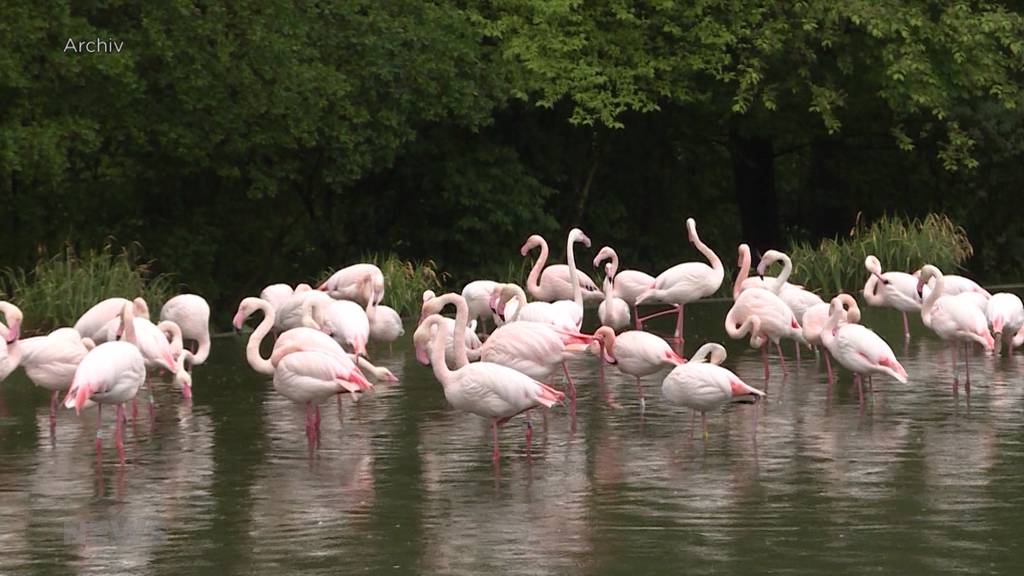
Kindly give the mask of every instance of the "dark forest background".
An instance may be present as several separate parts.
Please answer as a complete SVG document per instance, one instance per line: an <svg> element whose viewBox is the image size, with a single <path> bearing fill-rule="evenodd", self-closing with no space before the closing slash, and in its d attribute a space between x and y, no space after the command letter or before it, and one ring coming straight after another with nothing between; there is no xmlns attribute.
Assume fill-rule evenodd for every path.
<svg viewBox="0 0 1024 576"><path fill-rule="evenodd" d="M697 218L703 239L730 263L741 239L760 249L846 234L857 218L942 212L964 227L976 249L968 270L985 281L1020 280L1024 269L1024 116L1020 86L1024 67L1024 7L1020 2L833 1L506 1L186 2L2 2L0 14L0 267L27 267L66 244L85 251L109 241L141 243L157 271L172 273L181 285L227 307L270 282L310 280L372 252L393 252L403 259L431 259L457 283L501 273L523 261L517 249L531 232L546 235L558 260L567 229L578 224L600 245L616 247L625 267L653 271L697 257L685 239L684 218ZM121 53L79 54L63 50L68 39L123 41Z"/></svg>

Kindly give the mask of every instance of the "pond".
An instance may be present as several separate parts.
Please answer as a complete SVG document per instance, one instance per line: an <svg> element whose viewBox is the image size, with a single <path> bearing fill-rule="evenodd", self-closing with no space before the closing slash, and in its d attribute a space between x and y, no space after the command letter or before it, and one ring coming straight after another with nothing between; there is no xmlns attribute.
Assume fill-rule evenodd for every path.
<svg viewBox="0 0 1024 576"><path fill-rule="evenodd" d="M797 364L790 344L785 350L792 372L784 378L774 363L768 383L762 379L759 353L742 342L726 342L721 323L727 303L688 306L686 355L707 339L725 343L730 355L725 365L769 395L760 405L735 406L710 415L706 442L688 412L660 399L660 375L646 379L647 406L642 415L632 379L608 370L608 388L622 408L613 410L602 401L596 359L587 355L569 364L580 390L576 418L558 406L544 418L535 415L532 452L526 453L521 418L501 429L501 466L492 467L488 422L450 408L430 370L416 363L407 340L369 350L374 360L397 374L401 382L382 385L361 402L324 403L321 446L310 452L303 431L304 410L283 399L244 362L243 337L215 338L210 361L194 370L194 401L188 405L165 383L158 383L156 417L128 424L126 464L119 464L110 436L114 410L105 411L103 460L95 461L95 413L62 410L51 435L46 392L32 387L20 372L0 385L0 573L70 574L395 573L633 574L684 570L688 573L1016 573L1024 559L1024 412L1024 352L1012 357L973 356L971 396L953 395L949 354L915 319L910 342L904 347L897 313L866 308L863 320L891 343L911 377L908 385L878 377L862 411L848 372L829 390L820 361L806 350ZM659 333L671 332L672 317L652 324Z"/></svg>

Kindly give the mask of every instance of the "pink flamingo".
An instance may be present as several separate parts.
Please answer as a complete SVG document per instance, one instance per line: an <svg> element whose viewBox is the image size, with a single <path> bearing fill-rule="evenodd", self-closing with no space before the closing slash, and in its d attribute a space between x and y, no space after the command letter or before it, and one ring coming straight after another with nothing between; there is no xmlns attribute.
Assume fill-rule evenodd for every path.
<svg viewBox="0 0 1024 576"><path fill-rule="evenodd" d="M492 459L496 464L500 457L497 439L497 429L513 417L540 406L550 408L562 400L563 394L511 368L488 362L473 363L451 371L445 362L443 349L446 326L438 315L431 315L424 322L436 327L432 349L431 365L435 376L443 386L445 397L454 408L491 419L493 447ZM527 446L529 447L532 434L532 427L527 419Z"/></svg>
<svg viewBox="0 0 1024 576"><path fill-rule="evenodd" d="M334 273L318 287L319 291L327 292L333 298L337 299L352 300L364 305L369 303L366 299L368 293L374 299L374 303L379 303L383 299L385 288L385 278L380 268L375 265L366 263L361 263L348 266ZM362 284L367 274L372 278L372 291L368 292L363 289Z"/></svg>
<svg viewBox="0 0 1024 576"><path fill-rule="evenodd" d="M76 369L89 350L95 346L91 339L83 339L73 328L60 328L46 335L18 340L8 347L11 360L24 369L29 379L36 385L51 391L50 417L52 426L55 421L59 393L70 388Z"/></svg>
<svg viewBox="0 0 1024 576"><path fill-rule="evenodd" d="M751 255L749 246L745 243L738 246L738 274L744 278L739 287L739 292L754 288L770 288L777 278L763 275L753 277L749 277L749 273L751 265ZM783 290L788 290L792 288L805 288L802 286L783 281ZM735 289L734 292L738 294Z"/></svg>
<svg viewBox="0 0 1024 576"><path fill-rule="evenodd" d="M798 322L802 323L804 314L808 308L825 303L817 294L788 283L787 281L792 271L792 262L789 256L781 251L770 250L762 256L757 268L758 275L763 278L766 268L772 264L781 261L783 265L783 270L774 280L766 281L766 288L778 295L793 311ZM794 345L797 361L800 361L800 343L795 341Z"/></svg>
<svg viewBox="0 0 1024 576"><path fill-rule="evenodd" d="M527 281L527 289L534 298L541 301L553 302L559 300L574 300L574 284L579 286L582 291L584 300L595 301L602 299L603 295L591 278L583 274L576 274L576 283L572 281L575 266L558 264L545 267L549 252L547 242L539 235L531 235L520 249L521 255L525 257L533 248L540 246L540 254L529 274ZM571 245L566 251L571 254ZM589 239L585 245L589 246Z"/></svg>
<svg viewBox="0 0 1024 576"><path fill-rule="evenodd" d="M966 372L965 389L969 395L970 389L969 357L970 353L969 342L974 341L983 345L986 350L994 350L994 340L988 328L988 323L984 313L970 301L959 296L945 296L945 277L939 269L931 264L922 267L917 287L920 296L928 280L934 279L934 286L928 296L923 299L921 314L923 323L942 339L951 342L951 354L954 371L954 395L958 386L958 376L956 363L957 341L964 341L965 365Z"/></svg>
<svg viewBox="0 0 1024 576"><path fill-rule="evenodd" d="M558 329L546 323L529 321L514 321L497 328L478 350L473 351L473 357L488 362L500 364L517 370L537 380L549 382L560 365L566 375L567 387L572 402L575 398L575 387L564 360L572 347L590 342L594 338L584 335ZM453 329L454 353L453 364L458 369L468 364L470 355L462 343L467 329L468 307L464 299L457 294L446 294L430 301L422 307L425 315L439 313L446 305L454 305L456 309L456 318L453 326L448 326ZM427 352L424 346L417 345L417 357L421 363L426 363Z"/></svg>
<svg viewBox="0 0 1024 576"><path fill-rule="evenodd" d="M805 344L802 329L790 307L778 296L768 289L743 289L750 266L742 266L734 282L733 292L734 304L727 314L725 324L726 333L735 340L750 334L750 347L761 348L765 380L769 375L767 356L767 344L769 340L775 343L778 350L780 363L784 374L788 373L779 343L779 338L788 337Z"/></svg>
<svg viewBox="0 0 1024 576"><path fill-rule="evenodd" d="M872 254L865 258L865 267L870 275L863 288L864 298L868 305L878 307L889 307L900 311L902 315L905 338L909 339L910 334L907 312L919 313L921 308L921 299L917 291L917 277L904 272L894 271L882 273L880 260Z"/></svg>
<svg viewBox="0 0 1024 576"><path fill-rule="evenodd" d="M0 323L0 339L9 344L14 342L20 338L20 327L23 320L23 312L15 305L6 301L0 301L0 313L4 314L5 323Z"/></svg>
<svg viewBox="0 0 1024 576"><path fill-rule="evenodd" d="M306 405L306 429L307 437L311 443L316 443L320 425L319 402L333 395L345 392L353 393L373 389L372 385L347 355L327 352L317 349L306 349L297 342L288 343L274 351L278 358L276 364L260 355L260 344L274 324L274 310L268 302L254 298L245 298L241 304L232 324L239 327L254 310L264 311L264 317L250 336L246 348L246 358L251 367L259 373L273 376L275 390L284 397L297 403Z"/></svg>
<svg viewBox="0 0 1024 576"><path fill-rule="evenodd" d="M369 327L369 338L374 341L388 343L390 351L392 343L405 333L402 319L395 309L385 305L374 305L375 313L371 319L368 315Z"/></svg>
<svg viewBox="0 0 1024 576"><path fill-rule="evenodd" d="M943 276L944 280L943 296L954 296L966 293L974 293L983 296L986 300L991 297L990 293L974 281L959 275L949 274ZM922 299L927 298L936 280L930 279L923 288L919 291ZM914 272L913 276L920 278L924 267Z"/></svg>
<svg viewBox="0 0 1024 576"><path fill-rule="evenodd" d="M605 265L605 278L603 282L604 299L600 304L598 310L598 316L603 326L607 326L615 330L620 330L630 325L630 309L628 304L622 299L614 296L613 284L616 273L613 262Z"/></svg>
<svg viewBox="0 0 1024 576"><path fill-rule="evenodd" d="M98 344L106 340L108 335L107 329L110 322L119 319L128 300L124 298L108 298L96 304L83 314L76 322L73 327L82 337L91 339ZM143 298L138 297L131 301L134 306L134 316L149 319L148 305Z"/></svg>
<svg viewBox="0 0 1024 576"><path fill-rule="evenodd" d="M294 294L294 290L290 285L283 283L277 283L266 286L261 292L259 297L272 305L276 311L280 308L283 303Z"/></svg>
<svg viewBox="0 0 1024 576"><path fill-rule="evenodd" d="M646 302L659 302L673 304L678 315L674 335L675 342L682 343L684 305L714 294L720 287L724 277L724 268L718 256L699 239L694 218L687 218L686 223L689 241L708 259L710 265L699 262L689 262L676 265L661 273L649 289L642 293L636 300L637 306ZM654 317L650 315L640 321Z"/></svg>
<svg viewBox="0 0 1024 576"><path fill-rule="evenodd" d="M493 308L499 316L503 316L505 324L520 321L546 323L565 331L574 332L579 330L577 310L569 306L556 306L560 301L554 303L542 301L527 302L525 292L517 284L502 284L492 298ZM514 300L514 310L510 312L508 308Z"/></svg>
<svg viewBox="0 0 1024 576"><path fill-rule="evenodd" d="M706 412L729 403L755 403L765 396L764 392L748 385L731 371L719 365L726 357L725 348L718 344L709 343L702 346L694 355L690 362L676 366L664 379L662 385L662 395L670 403L683 406L700 412L704 439L708 438ZM703 361L711 353L711 362Z"/></svg>
<svg viewBox="0 0 1024 576"><path fill-rule="evenodd" d="M96 443L97 458L101 455L102 448L101 433L103 404L116 404L115 443L120 461L125 462L122 432L122 424L124 420L124 402L134 399L146 376L145 361L142 354L136 346L124 341L112 341L100 344L86 354L77 368L65 402L67 408L74 408L79 415L82 408L97 402L97 430Z"/></svg>
<svg viewBox="0 0 1024 576"><path fill-rule="evenodd" d="M489 280L477 280L467 283L461 293L469 308L469 320L480 320L481 328L486 334L486 329L482 322L487 318L491 318L495 327L499 324L499 319L490 306L491 297L499 287L499 283Z"/></svg>
<svg viewBox="0 0 1024 576"><path fill-rule="evenodd" d="M604 350L616 364L620 372L634 377L640 401L641 410L645 410L645 401L641 378L669 368L683 364L687 361L676 353L664 339L651 333L635 330L626 331L616 335L610 327L601 327L595 332L595 336L601 336Z"/></svg>
<svg viewBox="0 0 1024 576"><path fill-rule="evenodd" d="M280 332L302 326L319 329L324 320L325 310L336 301L325 292L308 289L304 290L296 289L295 293L275 309L275 329Z"/></svg>
<svg viewBox="0 0 1024 576"><path fill-rule="evenodd" d="M182 340L193 340L197 344L189 365L203 364L209 355L210 347L209 319L210 315L210 307L206 300L201 296L194 294L180 294L169 299L161 308L160 319L174 322L180 328Z"/></svg>
<svg viewBox="0 0 1024 576"><path fill-rule="evenodd" d="M862 377L867 376L870 384L871 375L876 373L888 375L902 383L907 383L907 374L889 345L873 331L861 325L843 322L847 314L844 308L844 300L838 296L831 301L829 321L821 333L822 344L843 367L853 372L858 389L859 402L863 407L863 394Z"/></svg>
<svg viewBox="0 0 1024 576"><path fill-rule="evenodd" d="M146 318L138 317L134 315L135 306L130 302L125 302L122 310L121 323L118 332L119 338L137 346L145 359L147 368L161 368L172 373L176 372L175 356L171 344L164 333L159 328Z"/></svg>
<svg viewBox="0 0 1024 576"><path fill-rule="evenodd" d="M336 300L329 305L324 312L321 328L337 340L343 346L347 346L350 351L358 355L365 355L370 332L371 317L375 317L375 299L373 295L373 279L368 274L360 284L362 295L360 301L365 303L365 307L351 300Z"/></svg>
<svg viewBox="0 0 1024 576"><path fill-rule="evenodd" d="M808 344L823 349L821 334L829 319L831 307L830 303L823 302L809 308L804 314L802 324L803 335ZM844 304L846 311L846 323L858 323L861 317L861 313L856 301L851 295L843 293L837 296ZM827 370L827 382L830 387L833 382L833 373L829 354L826 351L823 355Z"/></svg>
<svg viewBox="0 0 1024 576"><path fill-rule="evenodd" d="M996 293L989 299L986 305L986 315L995 338L997 351L1002 348L1002 340L1006 341L1008 354L1012 356L1014 344L1014 335L1024 327L1024 302L1013 293Z"/></svg>
<svg viewBox="0 0 1024 576"><path fill-rule="evenodd" d="M636 270L618 270L619 260L616 252L611 248L606 246L599 251L593 262L594 267L598 267L603 260L610 259L613 270L613 296L622 299L631 307L632 317L634 321L634 328L638 330L642 328L638 311L636 305L637 298L655 283L655 278L649 274Z"/></svg>

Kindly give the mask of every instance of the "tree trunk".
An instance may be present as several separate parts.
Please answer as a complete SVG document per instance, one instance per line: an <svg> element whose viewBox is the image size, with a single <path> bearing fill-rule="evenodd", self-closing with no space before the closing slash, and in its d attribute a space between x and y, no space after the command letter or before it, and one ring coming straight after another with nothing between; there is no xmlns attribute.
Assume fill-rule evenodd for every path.
<svg viewBox="0 0 1024 576"><path fill-rule="evenodd" d="M778 227L778 207L774 179L774 147L772 137L760 136L744 136L733 130L730 134L730 150L734 181L734 193L741 217L743 239L756 251L760 253L776 247L779 240Z"/></svg>

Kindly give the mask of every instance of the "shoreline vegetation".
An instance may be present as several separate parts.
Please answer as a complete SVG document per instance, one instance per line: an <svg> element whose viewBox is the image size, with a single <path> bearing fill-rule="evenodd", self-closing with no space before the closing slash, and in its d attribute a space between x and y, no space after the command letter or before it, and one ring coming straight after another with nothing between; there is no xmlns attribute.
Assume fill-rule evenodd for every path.
<svg viewBox="0 0 1024 576"><path fill-rule="evenodd" d="M106 298L143 296L157 315L161 305L189 280L184 271L156 273L157 262L143 256L143 247L137 243L115 248L116 240L109 240L100 248L78 253L69 245L55 255L42 252L32 269L10 268L0 271L0 297L16 303L24 311L26 333L40 333L71 324L91 306ZM884 216L867 225L859 219L846 237L824 240L816 247L807 242L794 242L787 251L794 263L793 278L823 296L845 291L857 295L866 277L863 262L868 253L880 258L884 270L902 270L911 272L927 262L946 270L961 270L961 266L974 251L963 229L944 215L930 214L921 219ZM404 318L418 316L423 291L460 291L464 283L441 271L434 260L406 260L393 253L378 252L366 254L361 261L376 264L385 275L386 292L383 303L395 309ZM524 283L533 259L515 257L502 264L491 264L480 267L492 271L490 278L500 282ZM234 302L215 303L214 324L220 327L224 307L233 309ZM719 246L719 256L728 261L732 250ZM321 282L335 270L327 268L319 276Z"/></svg>

